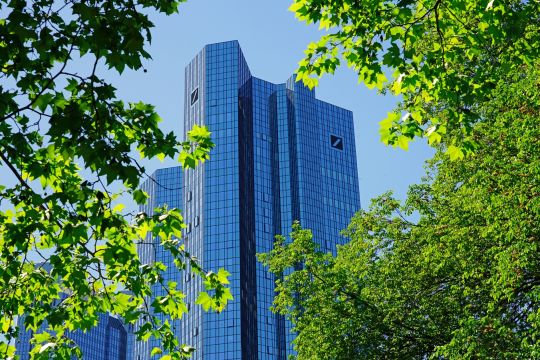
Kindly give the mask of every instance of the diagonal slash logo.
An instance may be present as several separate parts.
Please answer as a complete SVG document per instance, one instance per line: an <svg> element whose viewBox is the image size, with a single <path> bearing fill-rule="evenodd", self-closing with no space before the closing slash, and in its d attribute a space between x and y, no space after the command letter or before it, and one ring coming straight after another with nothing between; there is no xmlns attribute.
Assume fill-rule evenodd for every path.
<svg viewBox="0 0 540 360"><path fill-rule="evenodd" d="M198 88L196 88L191 94L191 105L193 105L198 99Z"/></svg>
<svg viewBox="0 0 540 360"><path fill-rule="evenodd" d="M343 139L340 137L334 135L330 135L330 141L332 148L334 148L339 150L343 150Z"/></svg>

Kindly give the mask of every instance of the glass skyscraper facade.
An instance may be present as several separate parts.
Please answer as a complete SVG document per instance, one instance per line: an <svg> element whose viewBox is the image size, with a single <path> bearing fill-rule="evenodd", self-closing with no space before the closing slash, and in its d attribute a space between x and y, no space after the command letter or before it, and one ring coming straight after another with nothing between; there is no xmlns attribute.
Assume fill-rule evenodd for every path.
<svg viewBox="0 0 540 360"><path fill-rule="evenodd" d="M164 206L171 208L181 209L183 204L182 200L183 196L182 185L182 168L178 166L156 170L141 186L141 189L146 192L150 196L146 204L139 209L149 215L153 214L155 209ZM167 271L163 274L163 278L165 285L169 282L176 282L181 290L182 280L182 274L177 269L169 252L159 245L159 238L152 238L150 233L143 243L138 244L137 250L142 263L162 262L167 267ZM136 341L133 332L137 330L141 324L146 319L141 319L138 323L130 327L130 333L129 356L127 360L143 360L150 359L150 353L154 347L160 347L160 343L155 339L151 338L147 341ZM180 321L168 319L161 313L156 315L162 322L168 320L176 336L180 339ZM166 290L159 284L155 284L151 292L157 296L166 296Z"/></svg>
<svg viewBox="0 0 540 360"><path fill-rule="evenodd" d="M188 251L199 258L206 269L226 268L231 274L230 285L235 300L220 314L202 312L194 306L182 323L182 341L197 347L194 359L286 359L291 350L292 335L285 320L269 311L274 295L274 279L256 259L256 254L271 251L275 234L289 234L294 220L299 220L303 227L312 229L315 240L323 250L335 252L336 245L345 242L338 232L346 227L360 204L352 112L316 99L315 94L292 78L282 84L274 84L252 76L238 43L237 41L206 45L186 67L184 128L188 130L195 124L208 126L216 146L208 162L184 174L184 215L188 227L185 238ZM184 285L188 302L193 303L202 283L195 278Z"/></svg>
<svg viewBox="0 0 540 360"><path fill-rule="evenodd" d="M75 342L81 351L85 360L127 360L127 333L121 320L107 314L100 314L97 325L86 332L83 332L79 330L67 333L66 336ZM16 355L18 355L20 360L26 360L30 359L29 353L33 346L30 342L33 335L32 331L24 329L24 317L19 318L20 334L16 346ZM46 328L46 324L41 327L39 332L43 332Z"/></svg>
<svg viewBox="0 0 540 360"><path fill-rule="evenodd" d="M184 232L186 251L198 258L205 270L224 268L231 273L230 286L234 299L221 314L206 313L198 306L194 306L198 294L203 288L201 280L188 269L180 275L165 254L159 254L151 246L138 248L143 261L161 261L169 266L171 280L181 283L190 311L175 326L180 342L196 347L193 359L285 359L292 353L290 325L282 317L271 312L275 279L256 259L256 254L271 251L276 234L289 234L295 220L313 231L314 239L324 251L335 252L337 246L346 240L338 233L346 227L360 204L352 112L317 99L314 93L292 78L281 84L274 84L252 76L237 40L205 46L185 68L184 127L187 132L195 124L208 126L216 146L211 153L211 159L193 170L186 170L182 175L178 168L160 170L142 188L151 196L151 203L141 210L150 213L154 206L165 203L181 209L187 226ZM135 343L134 360L148 359L154 344Z"/></svg>

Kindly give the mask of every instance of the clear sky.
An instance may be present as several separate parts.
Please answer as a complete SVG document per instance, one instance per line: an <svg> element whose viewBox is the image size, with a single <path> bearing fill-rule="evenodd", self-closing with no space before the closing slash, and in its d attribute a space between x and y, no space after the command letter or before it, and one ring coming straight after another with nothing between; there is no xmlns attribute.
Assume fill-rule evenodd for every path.
<svg viewBox="0 0 540 360"><path fill-rule="evenodd" d="M154 104L163 119L162 128L182 134L184 67L205 44L237 39L240 44L253 75L275 83L282 83L294 72L307 44L321 36L317 26L301 23L287 10L292 0L274 0L270 1L252 0L190 0L180 6L180 13L170 16L152 15L151 19L155 24L150 52L154 60L145 63L147 73L126 71L119 77L108 77L118 89L118 96L130 101L141 100ZM391 188L402 199L409 184L417 182L423 174L423 161L433 153L428 146L417 140L412 143L408 152L383 145L379 140L378 123L395 104L396 99L390 96L383 96L357 83L357 75L345 66L333 76L324 77L316 91L317 98L351 110L354 114L358 163L362 206L366 208L371 198ZM158 167L174 165L172 161L160 162L156 160L146 165L149 173Z"/></svg>
<svg viewBox="0 0 540 360"><path fill-rule="evenodd" d="M298 21L287 9L292 0L274 0L270 1L254 0L189 0L180 6L180 13L170 16L154 14L150 16L155 25L152 43L148 49L153 59L144 63L147 73L127 70L119 77L111 71L102 75L116 86L120 98L129 101L144 101L155 105L163 120L162 126L165 131L173 131L180 136L183 131L183 107L184 67L205 44L238 39L253 75L275 83L282 83L294 72L307 44L318 39L321 34L316 25L307 25ZM424 142L416 140L411 144L408 152L383 145L379 140L378 124L398 100L390 96L382 96L358 83L356 74L350 69L342 67L334 75L323 78L316 90L317 98L351 110L354 114L361 200L363 208L367 206L371 198L391 188L399 198L403 198L409 185L419 181L423 173L423 163L433 152ZM178 164L171 160L160 163L157 159L145 165L149 174L156 168ZM7 173L1 173L0 184L9 185L16 180ZM90 63L84 62L76 65L82 74L88 73Z"/></svg>

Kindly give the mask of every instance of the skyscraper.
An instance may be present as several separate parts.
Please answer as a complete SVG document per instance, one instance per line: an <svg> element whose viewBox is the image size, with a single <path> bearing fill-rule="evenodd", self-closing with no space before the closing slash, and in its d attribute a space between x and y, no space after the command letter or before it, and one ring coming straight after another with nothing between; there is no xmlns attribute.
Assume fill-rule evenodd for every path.
<svg viewBox="0 0 540 360"><path fill-rule="evenodd" d="M98 316L97 324L86 332L79 330L66 332L65 336L70 339L78 346L82 353L85 360L129 360L127 346L127 340L128 334L122 320L121 320L109 314L100 313ZM20 333L15 344L16 350L16 354L20 360L25 360L30 359L30 352L34 346L31 342L34 332L26 328L24 322L26 316L20 316L17 321ZM49 262L43 262L35 265L50 273L52 268ZM42 333L47 331L48 325L45 321L38 329L37 333ZM53 303L55 307L68 296L64 293L60 298Z"/></svg>
<svg viewBox="0 0 540 360"><path fill-rule="evenodd" d="M73 332L69 332L65 335L72 340L78 346L82 353L85 360L127 360L127 334L122 321L108 314L99 314L99 319L97 325L86 332L79 330ZM29 353L33 346L30 342L34 332L24 329L24 317L20 317L18 324L22 330L16 344L16 355L18 355L20 360L25 360L30 359ZM47 326L46 324L41 326L39 333L45 331Z"/></svg>
<svg viewBox="0 0 540 360"><path fill-rule="evenodd" d="M336 245L346 241L339 234L360 206L352 112L316 99L315 94L292 77L283 84L274 84L252 76L238 43L231 41L205 46L185 68L184 127L187 131L195 124L208 126L216 145L208 162L184 173L182 181L182 210L187 225L184 236L187 251L198 258L205 269L214 270L223 267L231 273L230 286L234 299L221 314L205 313L197 306L192 306L202 286L200 278L191 276L189 269L182 277L182 289L187 295L186 302L191 309L178 324L180 341L195 347L194 359L285 359L291 351L292 335L284 319L270 311L274 293L274 278L256 259L256 254L271 251L275 234L289 234L293 221L299 220L303 227L312 229L315 240L323 250L335 252ZM150 191L150 196L163 197Z"/></svg>
<svg viewBox="0 0 540 360"><path fill-rule="evenodd" d="M139 209L147 214L153 214L155 208L161 207L166 205L169 208L174 208L181 209L183 204L182 200L183 196L182 185L182 170L180 166L167 168L157 170L141 185L141 189L150 195L147 203ZM142 263L152 263L158 261L163 263L168 269L163 275L164 279L164 283L175 282L182 284L182 274L177 270L170 253L160 246L158 239L154 238L149 235L145 242L138 245L137 250ZM133 327L130 326L129 343L129 356L127 360L145 360L150 358L150 354L153 348L161 346L155 338L150 338L149 341L136 341L133 332L137 330L141 324L146 319L142 319ZM180 339L180 325L178 320L172 321L161 314L156 314L162 322L168 320L176 336ZM153 286L152 291L155 296L165 296L165 290L159 283Z"/></svg>

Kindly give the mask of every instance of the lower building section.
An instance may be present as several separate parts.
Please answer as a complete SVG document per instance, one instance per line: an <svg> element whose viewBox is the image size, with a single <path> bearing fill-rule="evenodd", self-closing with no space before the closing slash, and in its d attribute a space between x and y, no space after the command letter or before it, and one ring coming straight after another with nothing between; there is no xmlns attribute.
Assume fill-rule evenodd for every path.
<svg viewBox="0 0 540 360"><path fill-rule="evenodd" d="M100 314L97 325L86 332L79 331L69 332L65 335L74 342L78 346L82 353L85 360L129 360L127 348L127 332L121 320L107 314ZM30 352L33 347L31 340L35 333L24 328L24 316L19 318L18 324L20 328L20 334L16 346L16 354L20 360L30 360ZM37 332L40 333L47 331L47 324L43 324Z"/></svg>

